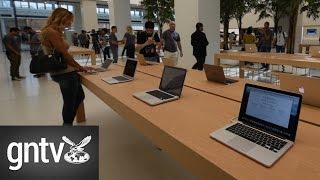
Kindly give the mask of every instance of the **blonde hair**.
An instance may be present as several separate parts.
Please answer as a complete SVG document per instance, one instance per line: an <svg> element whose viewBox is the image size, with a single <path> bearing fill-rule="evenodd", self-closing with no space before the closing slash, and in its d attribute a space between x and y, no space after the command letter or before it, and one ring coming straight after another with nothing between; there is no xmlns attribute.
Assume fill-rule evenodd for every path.
<svg viewBox="0 0 320 180"><path fill-rule="evenodd" d="M131 26L127 26L127 32L131 34L133 34L133 28Z"/></svg>
<svg viewBox="0 0 320 180"><path fill-rule="evenodd" d="M62 33L65 27L64 26L65 22L69 21L74 18L74 16L71 12L66 9L62 8L58 8L54 10L49 18L48 18L46 26L41 30L44 31L49 27L51 27L56 30Z"/></svg>

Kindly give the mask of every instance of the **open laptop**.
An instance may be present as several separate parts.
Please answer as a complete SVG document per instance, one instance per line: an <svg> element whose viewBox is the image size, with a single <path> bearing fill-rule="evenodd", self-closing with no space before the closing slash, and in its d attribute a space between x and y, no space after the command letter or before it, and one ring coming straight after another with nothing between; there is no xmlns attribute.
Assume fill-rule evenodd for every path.
<svg viewBox="0 0 320 180"><path fill-rule="evenodd" d="M166 66L174 66L172 67L177 66L177 62L172 59L167 58L163 57L162 60L163 64Z"/></svg>
<svg viewBox="0 0 320 180"><path fill-rule="evenodd" d="M112 63L113 61L113 59L109 58L107 58L106 61L105 61L100 65L102 66L94 69L98 72L103 72L107 71L107 70Z"/></svg>
<svg viewBox="0 0 320 180"><path fill-rule="evenodd" d="M245 52L252 53L254 53L258 52L256 44L245 44Z"/></svg>
<svg viewBox="0 0 320 180"><path fill-rule="evenodd" d="M134 59L132 59L128 58L126 62L125 69L124 67L123 75L111 77L103 78L102 80L110 84L114 84L126 82L132 81L134 78L135 73L137 65L137 61Z"/></svg>
<svg viewBox="0 0 320 180"><path fill-rule="evenodd" d="M282 74L279 76L280 80L280 88L283 90L290 91L292 92L301 94L303 97L303 103L314 106L320 107L320 98L319 94L320 90L320 78L311 77L301 76L286 74Z"/></svg>
<svg viewBox="0 0 320 180"><path fill-rule="evenodd" d="M155 89L147 91L137 93L133 94L133 96L142 101L152 106L158 105L167 102L179 99L181 95L184 84L184 82L186 75L186 69L178 68L177 67L165 66L163 72L160 84L159 89Z"/></svg>
<svg viewBox="0 0 320 180"><path fill-rule="evenodd" d="M204 68L206 76L208 81L211 81L226 84L230 84L238 82L239 81L234 79L228 78L226 78L224 72L223 67L215 65L204 64Z"/></svg>
<svg viewBox="0 0 320 180"><path fill-rule="evenodd" d="M309 54L312 55L310 56L316 58L320 58L320 46L310 46L309 50Z"/></svg>
<svg viewBox="0 0 320 180"><path fill-rule="evenodd" d="M156 62L146 61L143 55L142 54L138 54L137 57L139 64L143 66L153 65L160 64Z"/></svg>
<svg viewBox="0 0 320 180"><path fill-rule="evenodd" d="M228 125L223 128L211 133L211 137L216 140L247 156L268 167L270 167L293 146L295 139L299 119L302 97L301 95L293 93L267 88L249 84L246 84L245 88L238 120L239 121Z"/></svg>

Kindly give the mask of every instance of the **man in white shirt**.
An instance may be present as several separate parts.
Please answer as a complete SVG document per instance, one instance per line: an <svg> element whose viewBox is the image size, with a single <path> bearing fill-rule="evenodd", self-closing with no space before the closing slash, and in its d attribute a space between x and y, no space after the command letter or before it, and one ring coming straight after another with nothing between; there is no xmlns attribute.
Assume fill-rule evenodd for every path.
<svg viewBox="0 0 320 180"><path fill-rule="evenodd" d="M279 26L277 31L274 36L275 37L274 41L276 46L276 52L279 53L284 53L285 51L287 39L287 33L282 30L282 26Z"/></svg>

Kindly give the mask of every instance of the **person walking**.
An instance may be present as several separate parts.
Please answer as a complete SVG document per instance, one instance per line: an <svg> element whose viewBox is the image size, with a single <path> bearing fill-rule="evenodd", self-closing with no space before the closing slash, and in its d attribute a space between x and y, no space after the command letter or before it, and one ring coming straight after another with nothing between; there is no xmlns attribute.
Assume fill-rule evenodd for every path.
<svg viewBox="0 0 320 180"><path fill-rule="evenodd" d="M277 31L274 35L274 43L276 48L276 52L279 53L285 53L286 46L287 42L287 37L288 37L286 32L283 31L282 26L279 26ZM286 71L285 70L285 66L283 64L282 66L282 72Z"/></svg>
<svg viewBox="0 0 320 180"><path fill-rule="evenodd" d="M203 65L204 65L207 54L207 52L206 48L209 44L209 43L204 32L203 31L203 24L201 23L197 23L196 26L196 30L191 36L191 44L193 47L193 54L195 57L197 62L196 62L192 68L192 69L203 70Z"/></svg>
<svg viewBox="0 0 320 180"><path fill-rule="evenodd" d="M44 54L44 53L41 46L41 42L39 36L39 34L30 27L28 27L28 26L24 28L24 32L30 35L29 46L30 44L30 54L32 59L36 57L35 56L39 55ZM38 74L34 75L35 78L39 78L45 75L46 74Z"/></svg>
<svg viewBox="0 0 320 180"><path fill-rule="evenodd" d="M159 36L154 30L154 23L150 21L147 21L145 24L145 31L142 31L137 34L137 44L136 48L140 51L138 52L143 55L146 61L160 62L160 60L159 53L161 48L161 44Z"/></svg>
<svg viewBox="0 0 320 180"><path fill-rule="evenodd" d="M72 36L72 41L74 46L79 46L79 40L78 33L76 32L74 32Z"/></svg>
<svg viewBox="0 0 320 180"><path fill-rule="evenodd" d="M178 59L179 55L178 48L180 52L180 57L183 57L180 35L175 30L176 25L175 22L171 21L169 24L169 29L163 32L162 37L162 41L164 52L164 57L169 60L172 61L175 66L178 64Z"/></svg>
<svg viewBox="0 0 320 180"><path fill-rule="evenodd" d="M110 41L109 39L110 47L113 57L113 63L117 63L118 59L118 49L119 45L120 41L119 43L116 33L117 33L117 28L116 26L112 26L111 28Z"/></svg>
<svg viewBox="0 0 320 180"><path fill-rule="evenodd" d="M103 29L99 32L101 32L99 39L100 37L100 43L102 48L104 59L105 62L106 60L107 55L109 59L110 57L110 49L109 36L107 32L107 29Z"/></svg>
<svg viewBox="0 0 320 180"><path fill-rule="evenodd" d="M10 32L6 35L5 35L3 39L3 43L5 47L6 51L6 55L7 57L10 62L10 74L12 81L18 81L25 78L26 77L20 76L19 70L21 63L21 43L20 32L19 28L13 27L15 28L10 28Z"/></svg>
<svg viewBox="0 0 320 180"><path fill-rule="evenodd" d="M46 26L41 30L40 38L43 48L45 54L61 53L67 64L67 69L62 70L53 72L50 73L51 77L55 82L59 84L63 99L63 108L62 113L63 121L63 125L72 126L75 117L79 106L84 101L85 95L81 83L81 76L76 72L87 72L93 68L84 67L80 66L69 53L68 50L70 46L67 43L64 38L64 34L63 33L65 28L70 27L74 20L74 16L71 12L66 9L62 8L56 8L52 13L50 17L48 18Z"/></svg>
<svg viewBox="0 0 320 180"><path fill-rule="evenodd" d="M127 31L124 36L123 39L123 43L125 44L124 48L126 49L126 54L127 58L135 58L135 48L136 38L133 32L133 30L131 26L127 26Z"/></svg>
<svg viewBox="0 0 320 180"><path fill-rule="evenodd" d="M269 22L265 22L264 24L264 28L260 31L260 36L259 40L260 46L260 52L271 52L272 43L273 39L273 34L269 26L270 24ZM263 63L261 68L260 69L265 71L269 70L269 64Z"/></svg>
<svg viewBox="0 0 320 180"><path fill-rule="evenodd" d="M81 47L85 48L89 48L90 41L90 37L85 30L82 30L78 37L80 44Z"/></svg>

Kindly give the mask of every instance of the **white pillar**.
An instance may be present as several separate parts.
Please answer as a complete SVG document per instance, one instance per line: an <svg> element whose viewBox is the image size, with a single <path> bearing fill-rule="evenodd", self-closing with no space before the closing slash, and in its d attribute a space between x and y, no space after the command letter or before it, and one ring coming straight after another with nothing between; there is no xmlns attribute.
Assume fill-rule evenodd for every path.
<svg viewBox="0 0 320 180"><path fill-rule="evenodd" d="M305 13L299 13L297 20L296 30L295 41L295 47L294 52L297 53L299 52L299 46L302 42L302 34L303 22Z"/></svg>
<svg viewBox="0 0 320 180"><path fill-rule="evenodd" d="M90 0L82 0L81 3L81 8L82 24L82 28L87 31L89 31L92 29L98 29L98 23L97 12L96 7L97 9L96 1Z"/></svg>
<svg viewBox="0 0 320 180"><path fill-rule="evenodd" d="M130 0L109 0L109 1L108 5L110 14L109 13L110 23L110 29L112 25L113 26L117 26L118 30L118 39L122 39L122 38L126 31L126 27L131 24L130 5Z"/></svg>
<svg viewBox="0 0 320 180"><path fill-rule="evenodd" d="M213 58L215 53L219 52L220 46L220 0L175 0L176 29L179 34L180 34L181 38L182 47L184 52L184 56L181 61L179 65L186 68L191 68L194 63L196 62L195 58L192 54L193 49L191 45L191 34L195 31L197 22L200 22L204 24L204 31L210 44L207 48L208 56L207 54L206 63L213 64Z"/></svg>

